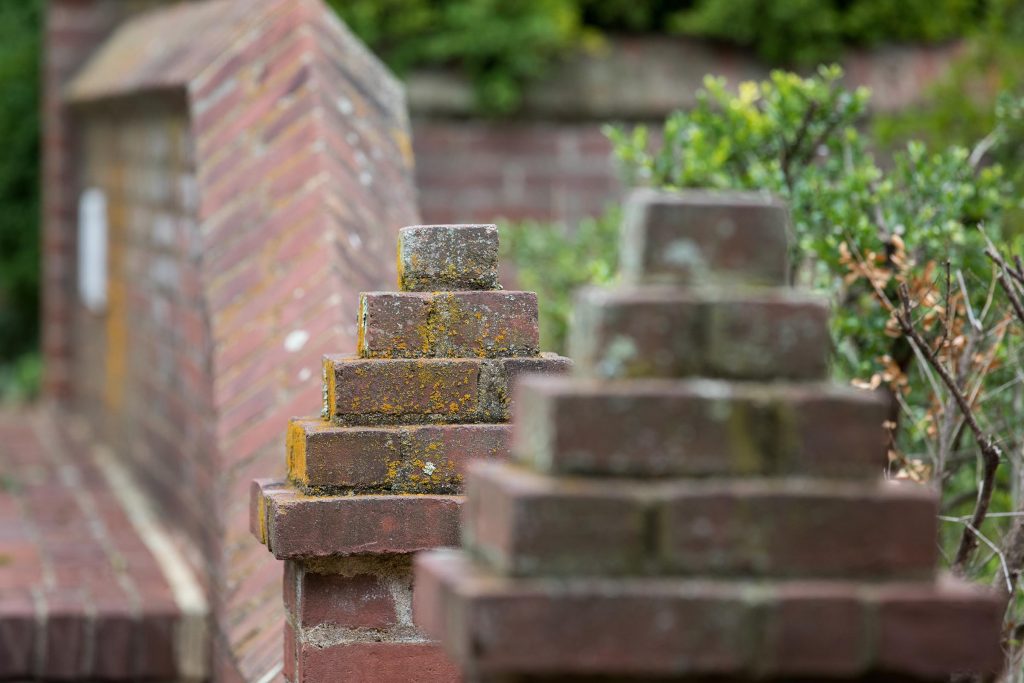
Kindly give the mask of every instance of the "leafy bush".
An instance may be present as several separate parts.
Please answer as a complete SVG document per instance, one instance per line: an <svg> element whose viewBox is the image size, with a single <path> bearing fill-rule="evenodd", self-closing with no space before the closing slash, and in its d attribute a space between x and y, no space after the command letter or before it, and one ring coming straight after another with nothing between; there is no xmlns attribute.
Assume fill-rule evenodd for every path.
<svg viewBox="0 0 1024 683"><path fill-rule="evenodd" d="M38 210L39 147L38 138L38 94L41 7L37 0L0 3L0 138L4 143L4 152L0 157L0 297L0 366L11 365L12 369L0 372L0 394L16 392L20 395L31 392L38 373L25 371L31 361L18 359L36 347L38 336L38 291L39 279Z"/></svg>
<svg viewBox="0 0 1024 683"><path fill-rule="evenodd" d="M571 293L586 284L605 284L611 282L617 270L617 238L619 226L619 210L613 206L602 217L585 220L573 229L563 226L548 226L531 221L501 224L501 246L504 262L517 264L517 283L524 289L538 292L542 348L564 350L566 342L571 311Z"/></svg>
<svg viewBox="0 0 1024 683"><path fill-rule="evenodd" d="M678 33L713 39L754 49L760 56L776 64L810 65L837 57L843 45L874 45L884 42L933 42L964 35L983 21L988 5L1012 0L748 0L533 0L328 0L350 27L400 75L419 66L440 65L459 67L476 86L478 104L483 112L506 113L515 110L521 102L523 84L542 75L556 59L570 52L598 43L602 32Z"/></svg>

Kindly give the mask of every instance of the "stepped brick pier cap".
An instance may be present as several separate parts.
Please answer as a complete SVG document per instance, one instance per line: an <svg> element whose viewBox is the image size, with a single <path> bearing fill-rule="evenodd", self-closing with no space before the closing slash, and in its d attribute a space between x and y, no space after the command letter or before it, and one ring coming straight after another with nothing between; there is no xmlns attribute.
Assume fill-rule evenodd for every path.
<svg viewBox="0 0 1024 683"><path fill-rule="evenodd" d="M578 298L572 348L576 377L528 377L518 387L512 463L478 462L469 469L462 551L435 550L416 557L414 615L418 627L441 641L469 680L563 680L597 675L640 679L733 680L945 680L954 672L994 672L1000 668L1001 605L990 593L936 574L937 501L929 489L881 481L886 403L881 396L827 383L827 309L819 298L787 287L787 207L764 195L638 191L629 201L624 222L622 287L584 290Z"/></svg>
<svg viewBox="0 0 1024 683"><path fill-rule="evenodd" d="M411 621L412 587L411 554L422 549L457 545L463 475L468 461L506 459L509 451L512 380L524 373L561 373L569 370L569 359L538 351L537 297L533 292L502 291L497 279L498 232L494 225L411 226L400 230L398 256L399 292L364 292L359 299L357 354L324 357L322 416L291 420L287 437L288 481L257 480L252 487L252 531L285 565L285 676L292 681L450 681L458 674L441 649L416 630Z"/></svg>

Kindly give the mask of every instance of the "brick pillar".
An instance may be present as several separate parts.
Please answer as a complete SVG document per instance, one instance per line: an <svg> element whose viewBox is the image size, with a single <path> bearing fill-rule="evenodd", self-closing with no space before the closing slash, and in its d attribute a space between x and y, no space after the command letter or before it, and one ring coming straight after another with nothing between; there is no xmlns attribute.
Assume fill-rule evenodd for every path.
<svg viewBox="0 0 1024 683"><path fill-rule="evenodd" d="M412 552L457 543L463 472L467 461L504 459L508 452L511 380L523 372L564 372L569 360L538 351L537 299L533 292L501 291L497 281L497 229L489 225L419 226L402 229L399 240L399 292L363 292L358 311L358 354L324 357L323 416L292 420L287 433L288 482L260 480L253 485L253 532L285 565L284 600L286 608L285 675L291 681L452 681L458 674L441 650L416 630L412 623Z"/></svg>
<svg viewBox="0 0 1024 683"><path fill-rule="evenodd" d="M597 675L637 679L734 680L944 680L950 672L998 670L1001 610L997 599L980 589L936 575L937 500L929 489L880 481L885 455L882 427L887 405L878 395L826 383L829 346L826 304L818 297L787 288L787 210L763 194L661 193L642 191L630 198L623 230L623 287L580 293L572 343L577 377L529 378L519 388L512 463L477 463L468 472L463 551L432 551L417 558L416 624L441 641L468 678L481 681L562 680Z"/></svg>

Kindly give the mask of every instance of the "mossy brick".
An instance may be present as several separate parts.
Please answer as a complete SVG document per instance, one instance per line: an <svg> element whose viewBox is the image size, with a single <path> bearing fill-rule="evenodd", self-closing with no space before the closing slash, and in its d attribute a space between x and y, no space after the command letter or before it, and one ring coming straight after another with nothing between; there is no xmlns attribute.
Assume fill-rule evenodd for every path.
<svg viewBox="0 0 1024 683"><path fill-rule="evenodd" d="M429 636L440 640L465 673L485 680L488 676L599 676L624 679L749 680L854 680L944 680L939 671L999 672L1003 659L999 646L1003 605L987 588L949 580L934 582L855 582L840 580L733 581L707 578L643 577L604 579L590 577L508 578L471 561L463 551L434 550L415 557L414 621Z"/></svg>
<svg viewBox="0 0 1024 683"><path fill-rule="evenodd" d="M788 281L789 213L785 203L765 193L688 190L671 192L644 189L634 191L627 200L624 214L621 253L622 274L627 282L686 284L722 282L761 285L782 285Z"/></svg>
<svg viewBox="0 0 1024 683"><path fill-rule="evenodd" d="M458 539L459 511L463 501L459 496L423 494L386 494L310 496L291 486L272 480L256 480L252 494L254 514L263 516L254 525L264 533L256 535L278 559L303 559L339 556L404 554L434 547L455 545Z"/></svg>
<svg viewBox="0 0 1024 683"><path fill-rule="evenodd" d="M568 373L572 362L551 352L533 356L485 359L477 358L362 359L354 356L326 356L324 360L325 390L325 415L339 425L362 426L411 424L492 423L509 421L513 408L512 389L520 376L535 373L549 374Z"/></svg>
<svg viewBox="0 0 1024 683"><path fill-rule="evenodd" d="M885 434L882 425L887 415L887 401L877 393L819 383L736 383L709 379L604 381L563 377L532 377L521 380L516 404L520 405L513 431L513 456L543 472L647 477L656 476L692 476L797 475L872 479L880 475L886 456Z"/></svg>
<svg viewBox="0 0 1024 683"><path fill-rule="evenodd" d="M473 421L480 415L482 399L479 390L482 361L475 359L363 359L352 356L326 356L325 361L327 414L342 424L398 424L412 422L454 422Z"/></svg>
<svg viewBox="0 0 1024 683"><path fill-rule="evenodd" d="M784 288L751 290L720 288L698 290L653 286L613 289L587 288L578 293L570 355L575 359L577 374L605 378L654 377L700 377L749 379L820 379L826 376L830 343L827 320L827 307L823 299Z"/></svg>
<svg viewBox="0 0 1024 683"><path fill-rule="evenodd" d="M539 337L537 298L534 292L502 291L460 291L456 292L368 292L361 295L359 316L358 351L362 358L471 357L533 356L539 352Z"/></svg>
<svg viewBox="0 0 1024 683"><path fill-rule="evenodd" d="M653 508L644 488L633 482L596 482L547 477L521 467L482 462L471 465L467 479L467 500L463 521L463 545L477 553L489 565L505 573L520 575L622 574L641 573L654 569L648 546L649 513Z"/></svg>
<svg viewBox="0 0 1024 683"><path fill-rule="evenodd" d="M400 230L398 244L398 272L400 289L407 292L500 289L498 282L498 232L495 225L474 224L470 225L422 225L405 227Z"/></svg>
<svg viewBox="0 0 1024 683"><path fill-rule="evenodd" d="M668 574L698 574L720 576L799 577L869 579L932 579L937 560L938 506L934 491L914 485L900 485L882 481L869 483L791 478L777 479L687 481L665 485L661 491L656 524L660 569Z"/></svg>
<svg viewBox="0 0 1024 683"><path fill-rule="evenodd" d="M463 533L464 546L477 553L486 564L505 574L521 576L562 576L699 575L788 578L926 579L932 577L937 556L937 502L933 493L924 488L877 482L794 479L704 479L645 482L598 477L551 477L506 463L476 463L469 470Z"/></svg>
<svg viewBox="0 0 1024 683"><path fill-rule="evenodd" d="M508 457L511 426L506 424L468 424L368 427L339 426L321 418L301 418L290 421L286 450L290 479L307 493L358 492L386 491L410 493L457 493L461 491L466 464L474 459L503 459Z"/></svg>

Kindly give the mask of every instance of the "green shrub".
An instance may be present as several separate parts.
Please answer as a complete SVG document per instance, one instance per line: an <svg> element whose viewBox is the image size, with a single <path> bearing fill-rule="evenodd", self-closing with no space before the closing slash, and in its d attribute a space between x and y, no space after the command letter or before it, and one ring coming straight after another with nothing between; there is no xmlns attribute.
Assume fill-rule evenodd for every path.
<svg viewBox="0 0 1024 683"><path fill-rule="evenodd" d="M756 0L539 0L328 0L350 27L400 75L416 67L433 65L456 66L475 84L478 105L483 112L511 113L521 104L523 84L542 76L557 59L573 51L598 43L601 33L631 32L688 34L750 48L774 64L811 65L836 58L844 45L875 45L885 42L934 42L965 35L984 21L989 6L1010 0Z"/></svg>
<svg viewBox="0 0 1024 683"><path fill-rule="evenodd" d="M38 230L39 132L39 64L41 7L37 0L0 3L0 138L4 144L4 152L0 157L0 366L28 363L17 359L36 348L38 336L39 236ZM0 372L0 393L8 393L4 387L17 383L10 391L30 394L37 373L13 371Z"/></svg>

